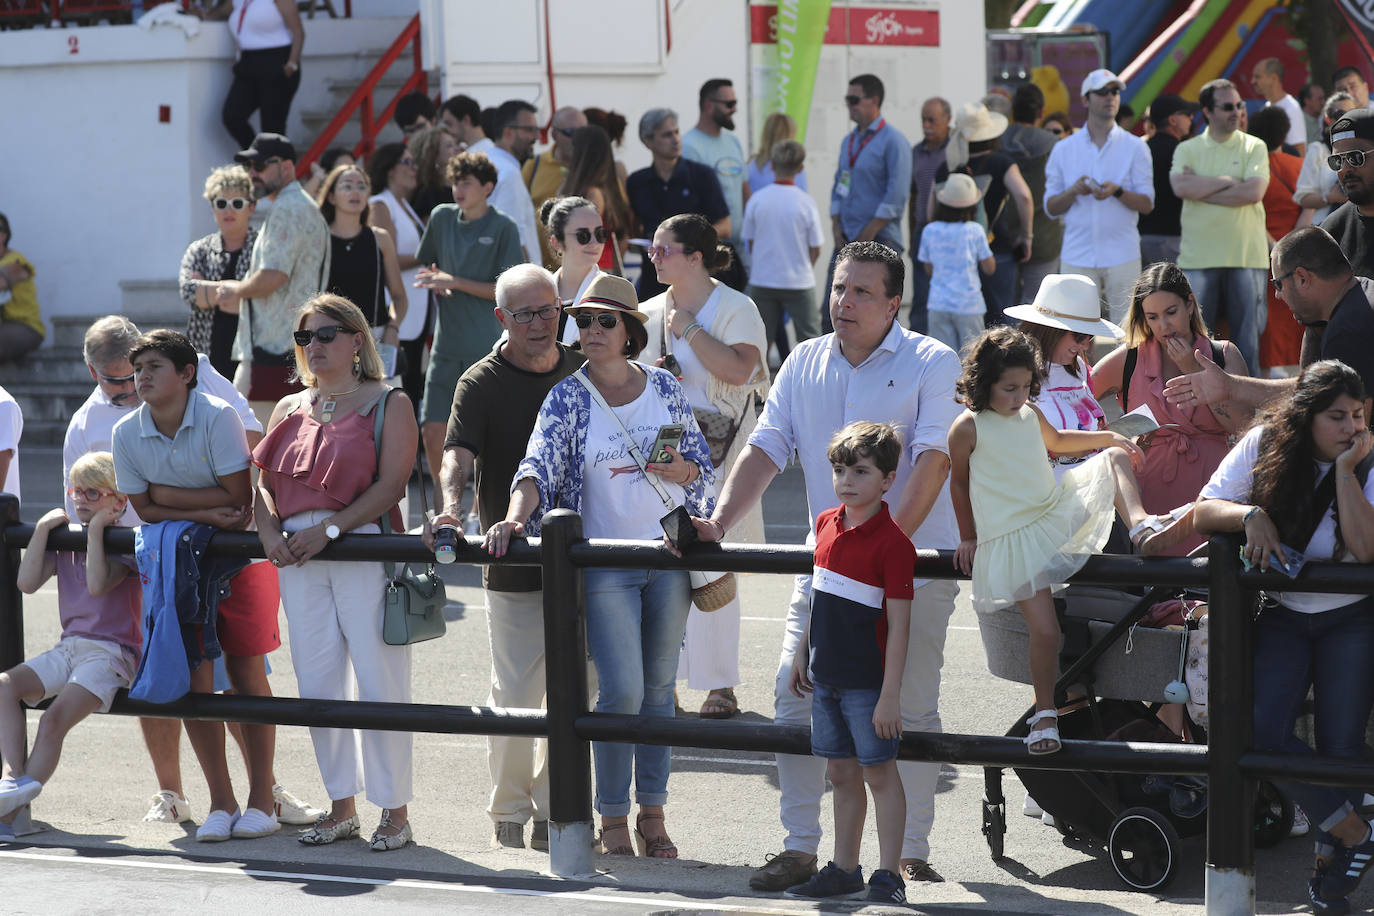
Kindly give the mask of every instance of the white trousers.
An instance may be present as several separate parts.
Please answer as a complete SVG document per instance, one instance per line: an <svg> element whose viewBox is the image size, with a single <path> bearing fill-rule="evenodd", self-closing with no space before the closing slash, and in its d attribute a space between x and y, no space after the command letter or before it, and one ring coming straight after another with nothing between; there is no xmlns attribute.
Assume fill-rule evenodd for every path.
<svg viewBox="0 0 1374 916"><path fill-rule="evenodd" d="M1095 268L1080 266L1061 262L1061 273L1082 275L1092 279L1098 288L1103 315L1119 326L1123 326L1128 312L1135 283L1141 272L1141 260L1137 259L1109 267Z"/></svg>
<svg viewBox="0 0 1374 916"><path fill-rule="evenodd" d="M953 612L958 583L953 580L933 580L917 588L912 603L908 650L900 697L903 730L942 732L938 709L940 678L948 621ZM816 756L777 755L782 826L786 829L785 849L817 854L821 835L820 806L825 784L826 761ZM810 577L799 576L791 599L775 686L775 723L810 726L811 696L795 697L787 687L795 651L810 619ZM901 858L929 860L929 835L934 821L934 799L940 771L939 763L898 761L898 768L906 794L907 812Z"/></svg>
<svg viewBox="0 0 1374 916"><path fill-rule="evenodd" d="M313 560L302 566L278 569L282 601L286 613L292 660L301 698L395 702L411 702L411 655L409 647L390 647L382 641L383 565L379 562L348 562ZM326 792L332 801L352 797L365 790L369 802L388 810L406 805L412 798L412 733L400 731L365 731L311 727L310 732ZM319 509L293 515L282 524L287 532L308 528L332 513ZM358 533L375 533L380 529L375 524L353 529Z"/></svg>
<svg viewBox="0 0 1374 916"><path fill-rule="evenodd" d="M487 590L486 595L488 628L492 661L491 688L487 705L517 708L539 708L545 705L546 690L544 633L542 591L513 592ZM488 763L492 786L487 812L494 822L508 821L522 824L532 819L547 820L549 803L546 740L539 738L489 736L488 741Z"/></svg>
<svg viewBox="0 0 1374 916"><path fill-rule="evenodd" d="M679 663L678 677L686 679L688 688L695 690L709 690L735 686L740 683L739 664L739 647L741 607L738 596L714 612L702 612L694 604L689 611Z"/></svg>

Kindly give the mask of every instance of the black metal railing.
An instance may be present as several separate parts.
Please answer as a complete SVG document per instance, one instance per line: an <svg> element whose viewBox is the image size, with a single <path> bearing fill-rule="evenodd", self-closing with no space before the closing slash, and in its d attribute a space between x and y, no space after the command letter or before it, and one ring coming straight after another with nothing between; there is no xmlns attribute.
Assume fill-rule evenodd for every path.
<svg viewBox="0 0 1374 916"><path fill-rule="evenodd" d="M655 543L583 539L580 517L565 509L544 516L543 537L513 544L507 556L496 561L472 544L459 551L459 563L542 566L546 649L547 711L438 704L405 704L193 694L167 705L136 702L121 694L111 709L112 714L439 733L548 737L552 872L558 876L591 872L591 792L590 741L620 741L696 748L810 754L808 728L767 724L719 722L589 712L581 570L589 567L702 569L797 574L811 571L812 550L798 546L700 545L678 559ZM1210 730L1208 746L1071 741L1052 757L1029 757L1021 740L1007 737L906 732L900 743L900 758L956 764L1082 771L1209 775L1207 852L1209 913L1254 912L1253 800L1257 778L1297 779L1343 786L1374 786L1374 763L1253 751L1251 625L1256 589L1293 589L1293 581L1279 574L1241 571L1235 538L1213 538L1209 560L1095 556L1072 578L1075 583L1121 586L1174 585L1209 589ZM0 494L0 671L23 661L23 614L16 579L20 547L28 543L34 527L19 521L17 500ZM347 535L328 545L317 560L432 560L418 537L403 535ZM1367 593L1374 580L1369 566L1312 563L1302 573L1301 589L1314 592ZM214 537L211 553L262 558L261 544L252 533L225 532ZM949 551L918 551L916 574L928 578L959 578ZM85 550L85 535L76 528L52 532L49 549ZM113 528L106 535L107 549L132 554L133 531ZM1250 894L1235 894L1236 879Z"/></svg>

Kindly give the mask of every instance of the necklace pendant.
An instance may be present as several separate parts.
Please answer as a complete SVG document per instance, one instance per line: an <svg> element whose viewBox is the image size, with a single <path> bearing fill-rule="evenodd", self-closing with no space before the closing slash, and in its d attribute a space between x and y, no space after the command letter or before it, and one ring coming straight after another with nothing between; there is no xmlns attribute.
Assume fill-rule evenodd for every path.
<svg viewBox="0 0 1374 916"><path fill-rule="evenodd" d="M338 405L334 398L329 398L324 401L321 406L321 421L326 423L332 420L333 413Z"/></svg>

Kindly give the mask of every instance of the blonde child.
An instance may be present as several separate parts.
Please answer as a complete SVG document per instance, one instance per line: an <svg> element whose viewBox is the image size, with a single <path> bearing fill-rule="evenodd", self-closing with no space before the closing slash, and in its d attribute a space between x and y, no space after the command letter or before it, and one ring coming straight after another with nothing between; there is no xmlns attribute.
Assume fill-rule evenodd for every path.
<svg viewBox="0 0 1374 916"><path fill-rule="evenodd" d="M1154 555L1192 533L1191 505L1164 516L1152 516L1143 509L1132 467L1143 459L1137 444L1113 431L1056 430L1029 399L1038 394L1043 371L1039 348L1028 335L1005 326L986 331L970 346L956 390L968 409L955 420L948 435L951 464L950 490L961 539L955 555L956 568L972 575L973 604L977 611L989 611L1015 603L1025 617L1029 635L1030 668L1036 706L1026 741L1030 754L1056 753L1061 747L1053 698L1060 635L1050 588L1066 580L1106 543L1113 520L1113 504L1129 527L1132 542L1142 554ZM1057 485L1049 462L1026 459L1047 449L1060 454L1105 449L1066 473Z"/></svg>
<svg viewBox="0 0 1374 916"><path fill-rule="evenodd" d="M128 499L116 490L114 463L110 452L90 452L72 464L70 492L79 521L88 526L86 553L46 550L49 533L70 522L64 508L55 508L38 520L16 576L19 590L30 595L56 574L62 638L56 647L0 675L0 757L4 763L4 778L0 780L0 822L11 822L16 812L38 795L57 767L64 738L75 725L95 711L107 711L117 690L128 687L138 664L141 647L141 587L132 557L105 555L104 530L118 522ZM56 697L40 718L33 750L25 756L26 722L22 704L32 705Z"/></svg>

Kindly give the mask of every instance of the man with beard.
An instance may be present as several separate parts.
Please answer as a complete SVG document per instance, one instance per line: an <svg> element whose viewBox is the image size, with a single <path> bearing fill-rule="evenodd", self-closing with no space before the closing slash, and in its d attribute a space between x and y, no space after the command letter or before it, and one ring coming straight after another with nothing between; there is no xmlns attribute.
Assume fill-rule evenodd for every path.
<svg viewBox="0 0 1374 916"><path fill-rule="evenodd" d="M1234 84L1224 78L1205 83L1198 100L1209 126L1202 134L1177 145L1170 172L1171 186L1183 203L1181 214L1181 251L1177 265L1184 270L1209 327L1215 327L1222 304L1231 340L1236 344L1251 374L1258 369L1258 341L1267 320L1264 271L1269 265L1264 209L1261 202L1270 178L1266 144L1240 129L1244 104Z"/></svg>
<svg viewBox="0 0 1374 916"><path fill-rule="evenodd" d="M1337 241L1357 276L1374 278L1374 250L1370 250L1374 232L1370 222L1374 219L1374 154L1374 111L1358 108L1346 113L1331 126L1332 153L1327 163L1336 171L1340 187L1349 200L1333 211L1322 223L1322 227Z"/></svg>
<svg viewBox="0 0 1374 916"><path fill-rule="evenodd" d="M699 118L697 124L682 137L682 153L685 158L713 168L729 208L731 233L720 241L730 245L737 255L747 256L745 247L736 242L736 237L743 224L744 207L751 195L745 177L745 155L741 143L732 131L735 127L733 116L738 104L731 79L715 78L704 82L699 91Z"/></svg>
<svg viewBox="0 0 1374 916"><path fill-rule="evenodd" d="M250 171L255 199L274 202L251 252L249 274L242 280L220 281L215 304L222 309L243 305L233 352L234 358L240 360L234 386L253 401L250 391L254 362L283 366L294 365L294 347L292 339L299 305L324 288L330 265L329 228L319 209L296 180L296 152L292 143L281 134L258 133L251 146L233 157ZM274 392L259 396L253 410L264 423L280 394Z"/></svg>
<svg viewBox="0 0 1374 916"><path fill-rule="evenodd" d="M538 263L540 259L539 239L532 200L521 174L521 163L530 158L539 129L536 120L536 107L522 100L508 100L498 107L492 122L492 137L482 139L468 147L468 152L480 152L486 155L497 169L497 183L487 202L516 223L526 261Z"/></svg>

